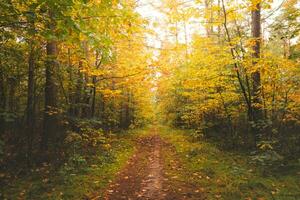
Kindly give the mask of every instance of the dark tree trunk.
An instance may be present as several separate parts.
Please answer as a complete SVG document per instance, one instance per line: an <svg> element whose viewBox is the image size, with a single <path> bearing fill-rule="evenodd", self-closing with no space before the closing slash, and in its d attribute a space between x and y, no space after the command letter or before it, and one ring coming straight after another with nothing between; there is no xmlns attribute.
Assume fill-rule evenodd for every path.
<svg viewBox="0 0 300 200"><path fill-rule="evenodd" d="M43 134L41 140L41 149L45 151L48 150L48 140L58 134L56 133L58 124L58 116L59 112L58 107L58 96L57 91L58 93L57 85L55 79L56 75L56 71L58 67L57 58L58 51L57 50L57 42L55 41L48 41L46 47L47 51L46 72L45 96L45 100L44 123L44 129Z"/></svg>
<svg viewBox="0 0 300 200"><path fill-rule="evenodd" d="M12 113L16 111L16 105L15 96L17 84L17 78L15 77L11 77L9 78L8 79L9 86L8 99L8 107L7 107L9 112L13 112Z"/></svg>
<svg viewBox="0 0 300 200"><path fill-rule="evenodd" d="M95 118L95 113L96 99L96 95L97 89L96 91L97 77L95 76L93 76L92 81L93 84L92 91L93 96L92 97L91 114L92 119L94 116ZM100 52L96 51L96 55L95 68L98 70L100 68L102 61L102 56L99 60L99 53Z"/></svg>
<svg viewBox="0 0 300 200"><path fill-rule="evenodd" d="M28 81L27 102L27 111L26 116L27 116L26 120L27 132L27 162L29 166L31 161L32 155L32 145L35 127L35 56L34 58L35 51L34 46L32 41L30 41L29 47L30 49L28 61Z"/></svg>
<svg viewBox="0 0 300 200"><path fill-rule="evenodd" d="M125 98L121 105L120 120L120 124L121 128L128 128L130 125L131 118L130 111L130 106L131 96L130 92L124 92L124 96L126 96L126 100Z"/></svg>
<svg viewBox="0 0 300 200"><path fill-rule="evenodd" d="M106 107L104 97L102 93L99 93L99 111L98 115L97 115L99 119L103 122L104 115L105 109L105 105Z"/></svg>
<svg viewBox="0 0 300 200"><path fill-rule="evenodd" d="M255 4L255 10L252 11L252 36L255 41L255 43L253 47L253 56L252 54L253 60L253 66L257 65L258 60L260 57L261 36L261 6L259 2L256 6ZM261 77L259 69L252 73L253 90L252 91L253 100L252 107L252 119L250 119L256 123L260 121L262 118L262 109L261 102L262 104L261 97ZM259 129L258 131L256 127L254 131L255 137L255 142L257 142L257 136L259 133Z"/></svg>
<svg viewBox="0 0 300 200"><path fill-rule="evenodd" d="M90 82L90 78L88 73L86 71L84 74L85 87L84 85L84 104L85 104L83 108L82 115L83 118L90 118L91 116L91 98L93 94L93 89L90 85L89 87ZM89 61L90 60L89 53L89 47L87 41L82 41L84 50L85 59L89 66Z"/></svg>
<svg viewBox="0 0 300 200"><path fill-rule="evenodd" d="M92 97L91 113L91 118L94 118L95 116L95 109L96 95L96 85L95 87L96 82L95 79L97 78L93 77L93 81L92 94L93 94Z"/></svg>
<svg viewBox="0 0 300 200"><path fill-rule="evenodd" d="M68 48L68 68L69 78L68 93L69 103L69 107L68 112L70 116L74 116L75 114L75 105L74 107L75 102L74 98L73 81L73 72L71 58L71 50L72 49Z"/></svg>
<svg viewBox="0 0 300 200"><path fill-rule="evenodd" d="M87 86L89 85L89 78L87 74L85 74L85 79L84 96L84 106L82 112L82 118L90 118L91 114L91 108L90 101L91 97L93 94L93 88L92 90L91 86Z"/></svg>
<svg viewBox="0 0 300 200"><path fill-rule="evenodd" d="M80 72L82 69L82 61L79 61L78 77L77 80L76 86L75 103L75 115L76 117L80 117L81 115L81 109L82 111L81 106L82 108L81 102L82 96L81 98L82 94L83 80L82 73Z"/></svg>
<svg viewBox="0 0 300 200"><path fill-rule="evenodd" d="M1 112L5 111L6 103L6 89L5 78L2 66L1 65L1 59L0 61L0 110ZM5 132L5 122L4 117L0 116L0 131L1 133Z"/></svg>

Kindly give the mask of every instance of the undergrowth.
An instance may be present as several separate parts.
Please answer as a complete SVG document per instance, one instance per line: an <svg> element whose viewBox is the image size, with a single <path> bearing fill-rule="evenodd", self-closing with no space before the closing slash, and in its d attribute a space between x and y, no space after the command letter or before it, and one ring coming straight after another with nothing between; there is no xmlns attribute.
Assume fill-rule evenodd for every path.
<svg viewBox="0 0 300 200"><path fill-rule="evenodd" d="M184 182L191 182L199 187L199 190L207 195L208 199L222 199L226 200L255 199L259 200L268 199L281 200L296 199L300 199L300 171L299 164L297 170L291 170L278 167L274 171L272 166L261 166L251 162L251 157L245 153L233 152L228 152L219 150L216 145L206 141L204 139L197 141L192 137L192 131L171 129L162 125L159 129L161 136L174 145L177 152L183 165L184 170L177 176Z"/></svg>
<svg viewBox="0 0 300 200"><path fill-rule="evenodd" d="M95 196L101 196L104 190L110 182L112 182L118 171L123 167L134 152L133 140L136 136L138 132L144 132L139 129L107 134L102 134L102 130L91 129L83 130L83 134L71 133L67 142L74 142L70 150L69 157L58 169L46 163L41 166L34 168L26 175L13 178L6 177L7 184L1 188L0 195L0 199L28 199L32 200L39 199L48 200L52 199L75 200L84 199ZM88 137L88 132L92 133L96 137ZM86 146L87 144L91 144L93 148ZM87 137L85 140L83 137Z"/></svg>

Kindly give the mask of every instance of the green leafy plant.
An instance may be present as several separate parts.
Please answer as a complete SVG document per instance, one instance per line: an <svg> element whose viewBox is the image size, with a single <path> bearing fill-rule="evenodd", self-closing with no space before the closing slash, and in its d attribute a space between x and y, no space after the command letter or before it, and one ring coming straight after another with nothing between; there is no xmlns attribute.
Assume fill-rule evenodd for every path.
<svg viewBox="0 0 300 200"><path fill-rule="evenodd" d="M270 149L263 151L256 154L257 155L251 156L252 163L253 162L262 165L266 166L267 165L271 165L275 163L283 160L283 156L282 156L275 151Z"/></svg>

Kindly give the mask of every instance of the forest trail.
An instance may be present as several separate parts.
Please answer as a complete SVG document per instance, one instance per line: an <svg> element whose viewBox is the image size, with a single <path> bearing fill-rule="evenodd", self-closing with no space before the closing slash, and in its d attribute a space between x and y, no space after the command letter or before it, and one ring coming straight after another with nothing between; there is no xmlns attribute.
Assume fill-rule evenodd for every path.
<svg viewBox="0 0 300 200"><path fill-rule="evenodd" d="M174 147L169 143L162 139L155 128L146 136L143 136L136 141L137 146L136 152L131 159L127 162L127 166L122 171L118 173L118 176L114 182L110 184L104 196L104 200L120 200L124 199L131 200L172 200L197 199L199 200L204 199L204 195L200 193L195 186L185 183L179 182L176 180L177 176L174 176L174 169L176 174L183 170L180 164L180 160L169 160L164 158L171 157L176 158ZM173 173L169 171L173 169Z"/></svg>

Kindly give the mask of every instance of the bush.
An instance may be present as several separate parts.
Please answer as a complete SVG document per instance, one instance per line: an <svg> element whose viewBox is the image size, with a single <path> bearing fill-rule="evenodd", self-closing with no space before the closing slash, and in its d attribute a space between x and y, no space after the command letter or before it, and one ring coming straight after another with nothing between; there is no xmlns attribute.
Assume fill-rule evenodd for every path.
<svg viewBox="0 0 300 200"><path fill-rule="evenodd" d="M255 155L251 157L252 161L253 162L262 165L271 165L275 163L283 160L283 157L273 150L269 150L271 149L264 151L260 152Z"/></svg>
<svg viewBox="0 0 300 200"><path fill-rule="evenodd" d="M81 128L79 132L69 131L66 136L65 141L66 147L70 156L73 156L77 154L81 155L86 154L95 154L100 151L105 151L109 149L110 149L110 145L108 141L108 138L106 138L102 129L95 129L87 127L83 127L85 128Z"/></svg>
<svg viewBox="0 0 300 200"><path fill-rule="evenodd" d="M199 130L196 130L192 132L191 133L192 138L196 141L198 141L204 138L204 135L202 130L201 129L197 129Z"/></svg>

